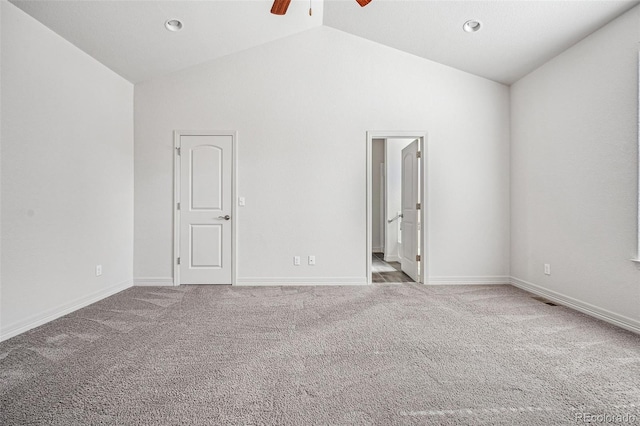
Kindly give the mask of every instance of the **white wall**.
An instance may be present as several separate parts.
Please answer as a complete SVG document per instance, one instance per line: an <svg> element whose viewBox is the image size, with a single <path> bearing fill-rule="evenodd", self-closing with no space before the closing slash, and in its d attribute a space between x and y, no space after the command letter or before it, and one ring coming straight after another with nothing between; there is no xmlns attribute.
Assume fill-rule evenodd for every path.
<svg viewBox="0 0 640 426"><path fill-rule="evenodd" d="M383 191L384 177L381 167L383 166L385 154L385 143L384 139L374 139L372 149L372 248L374 252L381 252L384 250L383 243L384 209L383 203L384 199Z"/></svg>
<svg viewBox="0 0 640 426"><path fill-rule="evenodd" d="M508 279L509 211L508 87L326 27L321 27L135 86L135 222L134 277L166 280L172 276L173 129L230 129L239 131L239 195L245 197L247 205L238 209L238 276L240 282L342 282L363 283L366 279L366 130L421 130L429 132L429 218L431 247L428 273L435 282L464 280L481 282ZM292 256L316 255L318 265L293 267Z"/></svg>
<svg viewBox="0 0 640 426"><path fill-rule="evenodd" d="M2 2L1 48L2 60L2 148L1 167L2 243L1 266L2 295L0 337L4 339L95 300L131 285L132 275L133 201L133 86L129 83L9 3ZM95 264L103 264L103 276L95 277Z"/></svg>
<svg viewBox="0 0 640 426"><path fill-rule="evenodd" d="M548 292L596 313L604 314L640 328L640 271L629 259L636 256L637 221L638 113L638 51L640 39L640 7L636 7L522 79L512 86L511 210L512 214L511 272L517 285ZM551 276L543 275L544 263L551 264Z"/></svg>

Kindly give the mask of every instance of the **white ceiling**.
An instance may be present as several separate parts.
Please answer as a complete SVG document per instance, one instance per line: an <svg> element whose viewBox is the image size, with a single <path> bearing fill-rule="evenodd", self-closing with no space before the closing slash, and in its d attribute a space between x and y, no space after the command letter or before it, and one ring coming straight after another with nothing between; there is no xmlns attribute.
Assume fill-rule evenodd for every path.
<svg viewBox="0 0 640 426"><path fill-rule="evenodd" d="M271 0L245 1L236 0L198 1L164 0L122 1L106 0L10 0L14 4L130 81L139 82L249 48L324 24L364 38L503 83L510 84L640 2L640 0L492 0L488 1L420 0L374 0L363 9L353 0L312 0L314 12L312 18L308 14L309 0L293 0L286 16L270 15ZM483 22L483 30L472 34L462 31L462 24L470 18ZM178 18L184 22L183 31L172 33L164 29L164 21L170 18Z"/></svg>
<svg viewBox="0 0 640 426"><path fill-rule="evenodd" d="M192 1L166 0L162 1L98 0L69 0L61 1L45 0L11 0L11 2L131 82L136 83L211 60L315 27L322 25L322 2L315 0L313 17L308 14L309 0L293 0L286 16L277 16L270 13L272 1ZM168 32L164 26L165 20L179 18L184 25L180 32Z"/></svg>
<svg viewBox="0 0 640 426"><path fill-rule="evenodd" d="M619 1L611 0L528 1L524 0L462 1L406 1L374 0L364 8L360 8L355 1L325 0L324 24L379 43L506 84L511 84L640 2L636 0ZM462 30L463 23L472 19L482 21L483 27L478 33L467 33Z"/></svg>

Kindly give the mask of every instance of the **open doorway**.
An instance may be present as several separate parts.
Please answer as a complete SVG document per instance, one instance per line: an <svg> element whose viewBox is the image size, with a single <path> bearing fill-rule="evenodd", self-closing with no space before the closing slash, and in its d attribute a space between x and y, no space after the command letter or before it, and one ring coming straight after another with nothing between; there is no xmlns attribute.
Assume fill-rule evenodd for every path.
<svg viewBox="0 0 640 426"><path fill-rule="evenodd" d="M367 237L367 270L369 283L384 282L424 282L426 259L425 221L424 158L426 136L425 132L368 132L367 137Z"/></svg>

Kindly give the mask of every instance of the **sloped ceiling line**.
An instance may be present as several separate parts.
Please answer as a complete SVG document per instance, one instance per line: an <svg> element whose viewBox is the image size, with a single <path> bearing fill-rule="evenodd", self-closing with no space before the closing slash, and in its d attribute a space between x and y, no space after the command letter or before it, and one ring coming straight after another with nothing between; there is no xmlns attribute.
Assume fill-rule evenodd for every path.
<svg viewBox="0 0 640 426"><path fill-rule="evenodd" d="M640 0L607 0L535 1L521 0L489 1L375 0L363 8L354 0L311 0L313 16L308 15L309 0L293 0L285 16L270 14L271 0L247 1L182 1L28 0L10 0L17 6L128 80L135 83L151 79L320 26L326 25L357 36L502 83L511 84L591 33L638 4ZM181 19L185 27L180 31L172 33L164 29L164 21L173 18ZM462 25L469 19L480 20L484 26L476 33L463 32Z"/></svg>

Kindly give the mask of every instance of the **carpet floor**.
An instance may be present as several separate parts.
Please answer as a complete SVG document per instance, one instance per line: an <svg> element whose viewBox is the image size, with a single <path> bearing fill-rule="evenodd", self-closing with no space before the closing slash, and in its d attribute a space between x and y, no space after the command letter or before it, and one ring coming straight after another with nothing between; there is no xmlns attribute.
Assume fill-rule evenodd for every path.
<svg viewBox="0 0 640 426"><path fill-rule="evenodd" d="M387 284L357 287L263 287L197 286L132 288L0 344L0 424L5 425L171 425L258 424L319 425L330 424L535 425L579 424L585 415L621 416L640 425L640 336L560 306L550 306L532 298L530 294L510 286L424 286L417 284Z"/></svg>

